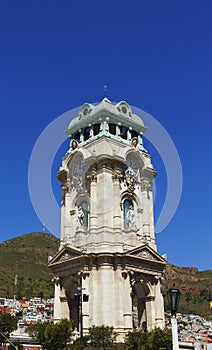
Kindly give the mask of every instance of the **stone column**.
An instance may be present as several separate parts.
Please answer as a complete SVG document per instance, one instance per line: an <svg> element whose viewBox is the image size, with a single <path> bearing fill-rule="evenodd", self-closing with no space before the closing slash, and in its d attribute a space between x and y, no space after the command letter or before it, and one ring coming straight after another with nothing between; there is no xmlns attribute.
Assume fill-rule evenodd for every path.
<svg viewBox="0 0 212 350"><path fill-rule="evenodd" d="M61 317L62 319L67 318L65 319L70 319L70 313L68 304L67 299L66 295L65 297L65 292L63 288L62 289L61 293L63 295L60 297L61 307Z"/></svg>
<svg viewBox="0 0 212 350"><path fill-rule="evenodd" d="M107 167L107 164L103 163L101 166L100 171L97 176L97 187L98 209L98 213L97 220L98 228L106 227L112 229L113 227L113 208L114 210L113 202L111 199L111 195L113 192L113 186L111 173L111 169Z"/></svg>
<svg viewBox="0 0 212 350"><path fill-rule="evenodd" d="M153 296L148 296L150 297L146 297L145 302L146 302L146 306L147 324L147 331L150 331L155 328L155 297Z"/></svg>
<svg viewBox="0 0 212 350"><path fill-rule="evenodd" d="M83 129L82 131L81 129L79 130L80 134L80 142L83 143L84 139Z"/></svg>
<svg viewBox="0 0 212 350"><path fill-rule="evenodd" d="M113 181L113 202L114 206L113 215L113 226L114 230L121 230L121 217L120 198L120 189L119 178L119 174L114 169L112 177Z"/></svg>
<svg viewBox="0 0 212 350"><path fill-rule="evenodd" d="M90 232L92 232L92 230L97 228L97 181L96 168L92 169L92 173L90 177L90 227Z"/></svg>
<svg viewBox="0 0 212 350"><path fill-rule="evenodd" d="M89 137L92 138L94 135L93 125L89 124L90 129L90 133Z"/></svg>
<svg viewBox="0 0 212 350"><path fill-rule="evenodd" d="M147 243L151 244L154 249L156 249L154 231L154 222L153 207L152 186L152 179L154 174L145 171L145 174L142 174L141 183L142 198L143 208L143 212L142 219L143 223L142 225L143 231L143 235L144 239Z"/></svg>
<svg viewBox="0 0 212 350"><path fill-rule="evenodd" d="M127 131L127 140L130 141L131 141L131 132L132 128L130 126Z"/></svg>
<svg viewBox="0 0 212 350"><path fill-rule="evenodd" d="M120 137L120 127L121 123L119 122L116 126L116 136L118 140Z"/></svg>
<svg viewBox="0 0 212 350"><path fill-rule="evenodd" d="M130 282L130 278L131 272L129 271L124 271L122 272L123 280L123 293L124 297L123 302L123 307L124 325L124 329L129 331L132 330L133 325L132 322L132 299L131 294L132 290Z"/></svg>
<svg viewBox="0 0 212 350"><path fill-rule="evenodd" d="M98 308L96 309L97 317L97 325L101 326L102 324L111 326L115 324L115 306L114 285L115 285L114 280L114 274L113 267L109 265L103 265L105 266L100 266L98 270L98 278L96 282L97 284L98 293L97 295L98 299L96 301L96 307L98 304Z"/></svg>
<svg viewBox="0 0 212 350"><path fill-rule="evenodd" d="M97 324L97 314L96 305L99 305L97 304L96 303L98 298L97 293L98 295L97 284L97 280L98 272L96 268L96 266L92 266L92 270L90 271L89 282L89 327L90 327Z"/></svg>
<svg viewBox="0 0 212 350"><path fill-rule="evenodd" d="M58 180L61 182L62 197L61 202L61 233L60 237L61 241L63 241L64 235L64 224L65 212L66 200L67 182L68 174L67 170L61 167L57 175Z"/></svg>
<svg viewBox="0 0 212 350"><path fill-rule="evenodd" d="M53 279L55 283L55 287L54 302L54 322L56 323L60 321L61 319L61 309L60 292L60 288L59 277L56 277Z"/></svg>
<svg viewBox="0 0 212 350"><path fill-rule="evenodd" d="M142 139L143 134L141 132L138 136L138 143L141 150L144 150L143 143L143 137Z"/></svg>
<svg viewBox="0 0 212 350"><path fill-rule="evenodd" d="M163 329L165 324L164 315L164 305L163 298L161 290L160 278L156 276L155 281L156 279L156 284L154 288L155 292L155 326L159 328Z"/></svg>
<svg viewBox="0 0 212 350"><path fill-rule="evenodd" d="M64 237L68 240L74 235L75 231L73 228L75 227L73 218L76 217L72 214L75 210L73 211L72 207L73 207L72 203L72 199L71 194L69 188L66 193L65 200L66 201L65 206L63 212L63 217L64 215L63 222L63 233ZM72 236L71 234L72 232Z"/></svg>
<svg viewBox="0 0 212 350"><path fill-rule="evenodd" d="M123 307L124 303L124 293L123 288L124 290L124 284L123 277L121 273L121 266L117 266L117 267L114 271L114 278L116 282L115 283L114 287L115 307L116 312L115 313L115 323L114 325L117 332L118 333L120 332L118 331L123 331L124 327Z"/></svg>

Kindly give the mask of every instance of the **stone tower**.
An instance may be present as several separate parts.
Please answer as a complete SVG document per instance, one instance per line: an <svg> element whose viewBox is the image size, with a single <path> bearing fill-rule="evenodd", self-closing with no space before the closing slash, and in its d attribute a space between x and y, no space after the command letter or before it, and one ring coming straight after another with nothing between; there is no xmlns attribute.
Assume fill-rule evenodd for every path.
<svg viewBox="0 0 212 350"><path fill-rule="evenodd" d="M90 326L108 325L112 326L119 335L119 340L123 340L126 333L134 328L151 329L164 326L164 309L160 283L166 262L157 252L155 240L152 183L156 173L151 162L150 156L143 146L142 136L146 129L140 117L133 114L129 105L124 100L114 105L106 97L97 105L86 103L80 108L79 115L71 121L66 132L70 138L70 148L62 161L62 166L59 170L58 178L61 182L62 193L61 216L61 242L59 251L52 259L49 264L54 273L55 289L55 297L54 318L56 322L62 318L70 318L74 320L76 325L81 325L81 334L86 335Z"/></svg>

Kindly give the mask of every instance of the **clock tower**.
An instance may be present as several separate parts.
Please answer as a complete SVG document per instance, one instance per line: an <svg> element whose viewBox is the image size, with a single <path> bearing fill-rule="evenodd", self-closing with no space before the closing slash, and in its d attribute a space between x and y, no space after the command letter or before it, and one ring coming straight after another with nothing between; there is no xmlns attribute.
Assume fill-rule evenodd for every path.
<svg viewBox="0 0 212 350"><path fill-rule="evenodd" d="M121 342L124 338L125 334L134 328L148 330L158 327L164 328L164 315L163 298L161 292L161 280L166 262L157 252L154 230L154 222L152 182L156 174L149 155L143 145L143 133L147 130L140 118L133 113L128 103L122 101L114 105L105 97L98 105L86 103L80 108L78 116L71 121L66 131L70 139L70 147L63 159L58 174L62 189L60 249L48 264L54 273L55 289L55 297L54 318L56 322L62 318L72 318L83 335L88 334L88 327L105 325L113 326Z"/></svg>

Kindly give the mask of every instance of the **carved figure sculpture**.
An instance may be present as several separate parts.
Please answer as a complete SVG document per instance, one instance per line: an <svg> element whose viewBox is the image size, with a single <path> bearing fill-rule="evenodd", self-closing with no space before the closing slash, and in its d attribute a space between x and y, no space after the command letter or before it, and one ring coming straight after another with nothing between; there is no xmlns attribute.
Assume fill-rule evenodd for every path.
<svg viewBox="0 0 212 350"><path fill-rule="evenodd" d="M136 223L136 217L135 212L132 205L131 205L128 210L128 211L126 215L126 221L128 228L128 229L137 230Z"/></svg>
<svg viewBox="0 0 212 350"><path fill-rule="evenodd" d="M135 188L136 181L136 177L137 175L133 169L129 166L126 170L125 173L126 183L128 187L128 191L133 192Z"/></svg>
<svg viewBox="0 0 212 350"><path fill-rule="evenodd" d="M77 224L77 230L84 229L84 221L83 223L84 216L84 212L81 206L78 207L78 213L77 222L78 226Z"/></svg>

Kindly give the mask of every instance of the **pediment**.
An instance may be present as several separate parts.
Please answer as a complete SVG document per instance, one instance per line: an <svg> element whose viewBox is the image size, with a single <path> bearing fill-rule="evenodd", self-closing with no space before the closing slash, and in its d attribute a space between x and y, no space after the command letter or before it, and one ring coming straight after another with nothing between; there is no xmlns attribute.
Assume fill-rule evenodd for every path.
<svg viewBox="0 0 212 350"><path fill-rule="evenodd" d="M166 264L167 263L165 259L159 254L157 252L147 245L142 245L144 246L137 247L130 250L125 253L126 255L135 257L136 258L141 258L142 260L151 261L162 264Z"/></svg>
<svg viewBox="0 0 212 350"><path fill-rule="evenodd" d="M68 247L64 247L49 261L48 266L53 266L51 265L59 264L72 259L82 256L83 254L81 251L75 248Z"/></svg>

